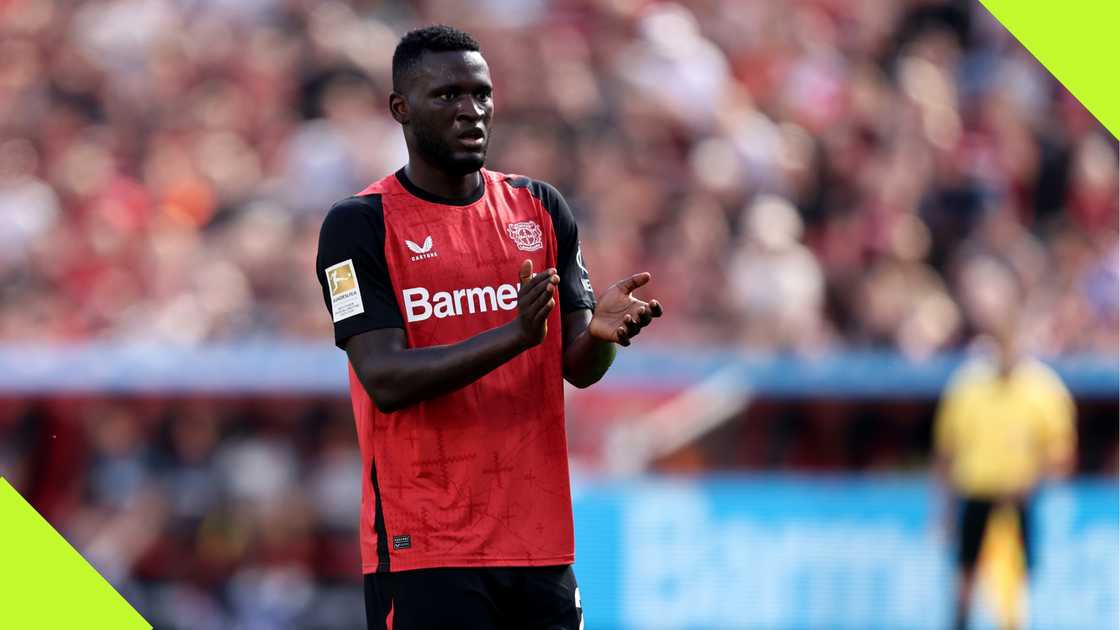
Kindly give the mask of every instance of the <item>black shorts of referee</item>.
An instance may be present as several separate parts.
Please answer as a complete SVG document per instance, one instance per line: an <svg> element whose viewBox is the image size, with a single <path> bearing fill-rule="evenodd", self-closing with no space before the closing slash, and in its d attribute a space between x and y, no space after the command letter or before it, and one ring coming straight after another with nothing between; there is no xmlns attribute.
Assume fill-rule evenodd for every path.
<svg viewBox="0 0 1120 630"><path fill-rule="evenodd" d="M959 568L971 570L975 568L979 555L992 511L1003 502L987 498L969 497L960 497L959 502L959 543L957 559ZM1033 565L1030 541L1030 499L1023 499L1010 502L1018 517L1019 531L1027 570Z"/></svg>
<svg viewBox="0 0 1120 630"><path fill-rule="evenodd" d="M363 576L368 628L376 630L583 630L583 612L575 576L570 565L540 567L464 568L435 568L386 573L371 573Z"/></svg>

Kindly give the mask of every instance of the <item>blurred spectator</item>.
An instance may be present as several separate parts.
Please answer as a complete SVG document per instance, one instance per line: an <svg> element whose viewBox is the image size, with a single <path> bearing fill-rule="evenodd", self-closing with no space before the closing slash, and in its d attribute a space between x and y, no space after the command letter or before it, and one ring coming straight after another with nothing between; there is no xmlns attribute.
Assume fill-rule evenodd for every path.
<svg viewBox="0 0 1120 630"><path fill-rule="evenodd" d="M795 209L787 200L765 194L759 197L744 212L742 242L731 259L730 288L742 321L751 323L744 332L744 344L751 348L808 346L817 348L823 341L822 309L824 300L824 280L819 264L810 251L800 243L804 226Z"/></svg>

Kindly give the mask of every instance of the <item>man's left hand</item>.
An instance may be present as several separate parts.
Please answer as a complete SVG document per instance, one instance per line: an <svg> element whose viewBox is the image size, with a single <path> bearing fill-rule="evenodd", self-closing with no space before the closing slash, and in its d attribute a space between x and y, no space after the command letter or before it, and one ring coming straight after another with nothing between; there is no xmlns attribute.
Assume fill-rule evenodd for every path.
<svg viewBox="0 0 1120 630"><path fill-rule="evenodd" d="M635 290L647 284L651 278L651 274L644 272L627 278L612 285L601 294L588 327L588 332L592 337L603 341L614 342L624 346L629 346L632 338L638 335L643 328L651 323L653 318L660 317L664 312L658 300L643 301L631 296Z"/></svg>

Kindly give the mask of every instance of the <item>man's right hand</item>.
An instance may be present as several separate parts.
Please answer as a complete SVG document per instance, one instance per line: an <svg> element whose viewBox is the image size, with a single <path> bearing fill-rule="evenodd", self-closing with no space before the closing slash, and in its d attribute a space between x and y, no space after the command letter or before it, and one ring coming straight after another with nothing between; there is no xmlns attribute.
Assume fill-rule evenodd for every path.
<svg viewBox="0 0 1120 630"><path fill-rule="evenodd" d="M547 332L547 318L556 304L555 296L559 278L555 268L533 275L531 261L525 260L521 265L516 318L506 324L489 329L457 343L413 348L409 348L404 328L373 329L350 337L344 345L351 365L375 405L384 413L390 413L456 390L472 383L509 361L525 350L541 343Z"/></svg>
<svg viewBox="0 0 1120 630"><path fill-rule="evenodd" d="M541 344L547 333L547 318L556 304L555 295L555 287L560 282L556 269L551 268L544 272L533 274L532 260L526 259L521 264L519 272L520 287L518 297L518 314L514 324L520 339L527 348Z"/></svg>

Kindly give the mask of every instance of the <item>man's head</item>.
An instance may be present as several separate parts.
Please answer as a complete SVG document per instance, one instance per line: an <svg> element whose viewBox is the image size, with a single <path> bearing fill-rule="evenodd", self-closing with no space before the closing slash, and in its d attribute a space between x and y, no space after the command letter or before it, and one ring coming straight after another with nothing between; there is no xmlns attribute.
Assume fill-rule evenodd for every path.
<svg viewBox="0 0 1120 630"><path fill-rule="evenodd" d="M390 97L390 109L393 116L402 126L411 155L450 175L465 175L476 171L484 165L490 132L490 122L493 114L492 87L488 66L481 53L478 42L469 34L447 26L440 25L414 30L404 36L394 52L392 68L393 91Z"/></svg>

